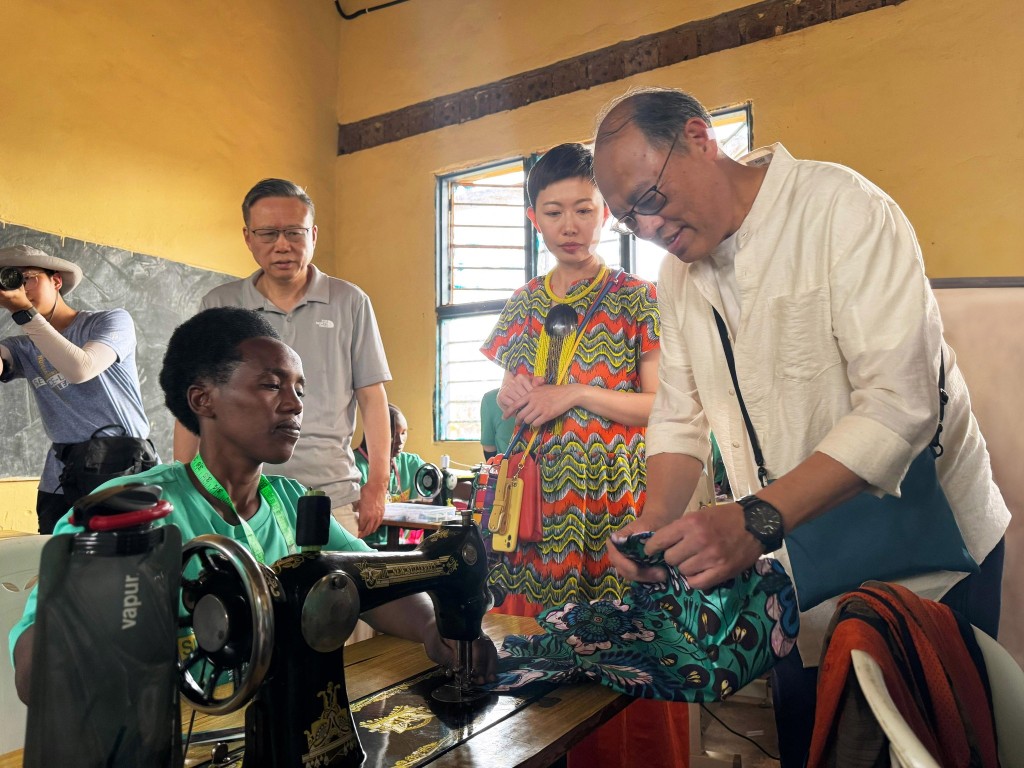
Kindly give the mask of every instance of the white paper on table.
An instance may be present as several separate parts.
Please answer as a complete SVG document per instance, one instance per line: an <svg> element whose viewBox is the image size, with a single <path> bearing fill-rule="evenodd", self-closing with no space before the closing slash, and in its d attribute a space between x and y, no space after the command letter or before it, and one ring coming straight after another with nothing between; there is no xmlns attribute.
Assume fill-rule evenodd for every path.
<svg viewBox="0 0 1024 768"><path fill-rule="evenodd" d="M404 502L385 503L384 521L402 521L428 523L437 523L447 520L459 518L459 512L452 506L433 506L416 503Z"/></svg>

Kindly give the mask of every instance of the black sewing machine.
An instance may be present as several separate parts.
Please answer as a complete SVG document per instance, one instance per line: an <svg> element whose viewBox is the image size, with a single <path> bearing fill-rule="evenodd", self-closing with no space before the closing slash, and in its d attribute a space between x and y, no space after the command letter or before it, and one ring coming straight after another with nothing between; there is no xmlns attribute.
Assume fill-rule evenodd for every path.
<svg viewBox="0 0 1024 768"><path fill-rule="evenodd" d="M193 626L197 647L180 663L181 691L197 710L220 716L253 701L246 713L244 765L248 768L279 768L361 766L365 758L348 705L342 648L361 612L414 593L426 592L434 602L438 629L443 638L459 641L457 659L450 681L432 692L435 699L457 705L471 702L485 695L472 685L471 642L481 636L481 622L492 601L486 588L487 560L479 531L467 511L460 521L446 522L413 552L347 553L320 551L327 541L330 509L327 497L305 497L300 503L296 540L301 553L280 559L270 568L260 566L246 549L224 537L204 535L185 545L183 552L182 597ZM232 673L232 692L221 698L216 690L228 671Z"/></svg>
<svg viewBox="0 0 1024 768"><path fill-rule="evenodd" d="M458 482L457 476L449 468L451 458L447 455L442 455L440 468L428 462L420 466L414 474L413 485L418 497L431 500L431 502L439 506L448 506L451 500Z"/></svg>

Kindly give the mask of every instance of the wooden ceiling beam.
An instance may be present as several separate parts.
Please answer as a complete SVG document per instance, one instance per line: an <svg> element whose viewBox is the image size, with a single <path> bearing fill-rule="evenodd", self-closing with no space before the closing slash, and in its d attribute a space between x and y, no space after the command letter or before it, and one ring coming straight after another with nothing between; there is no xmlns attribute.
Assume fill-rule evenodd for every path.
<svg viewBox="0 0 1024 768"><path fill-rule="evenodd" d="M349 154L449 126L615 81L698 57L761 41L860 13L900 4L903 0L763 0L757 3L610 46L480 86L421 102L389 112L339 126L337 155Z"/></svg>

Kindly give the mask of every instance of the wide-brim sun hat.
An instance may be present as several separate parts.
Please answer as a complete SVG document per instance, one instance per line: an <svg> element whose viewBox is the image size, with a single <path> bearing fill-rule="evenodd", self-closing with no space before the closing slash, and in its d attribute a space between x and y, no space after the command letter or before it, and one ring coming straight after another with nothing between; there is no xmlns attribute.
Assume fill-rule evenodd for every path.
<svg viewBox="0 0 1024 768"><path fill-rule="evenodd" d="M77 264L51 255L37 248L26 245L16 245L0 249L0 267L34 267L57 272L62 276L61 294L65 295L71 292L82 280L83 272Z"/></svg>

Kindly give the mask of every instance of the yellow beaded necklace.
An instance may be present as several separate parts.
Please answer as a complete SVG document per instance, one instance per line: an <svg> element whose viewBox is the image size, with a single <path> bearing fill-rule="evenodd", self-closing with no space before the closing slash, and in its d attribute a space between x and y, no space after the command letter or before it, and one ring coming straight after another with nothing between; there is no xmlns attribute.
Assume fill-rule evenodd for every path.
<svg viewBox="0 0 1024 768"><path fill-rule="evenodd" d="M552 383L563 384L572 358L575 353L578 317L575 311L568 306L559 306L574 303L588 296L604 282L608 273L607 265L603 265L594 279L586 286L574 293L569 293L563 298L557 296L551 288L551 272L546 275L544 281L545 290L553 305L550 309L541 330L535 357L534 375L547 379L549 363L552 357L557 357L557 367L551 372L556 375ZM551 355L553 345L555 354Z"/></svg>
<svg viewBox="0 0 1024 768"><path fill-rule="evenodd" d="M553 303L560 304L571 304L585 297L600 285L608 271L608 267L603 264L595 277L591 282L576 293L567 293L564 298L556 296L551 286L551 280L554 269L546 275L544 279L544 283L545 291Z"/></svg>

